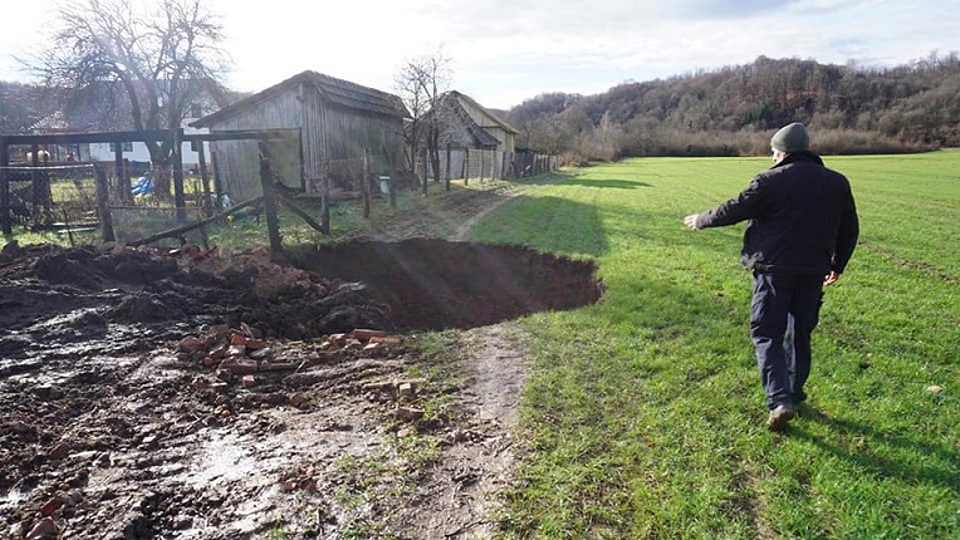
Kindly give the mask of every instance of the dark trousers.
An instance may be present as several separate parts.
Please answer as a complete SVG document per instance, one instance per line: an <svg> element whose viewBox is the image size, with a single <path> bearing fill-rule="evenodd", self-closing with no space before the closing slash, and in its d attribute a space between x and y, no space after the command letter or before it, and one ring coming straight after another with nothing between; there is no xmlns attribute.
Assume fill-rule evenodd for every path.
<svg viewBox="0 0 960 540"><path fill-rule="evenodd" d="M809 375L811 362L811 335L818 322L820 306L822 302L822 289L823 275L790 275L768 274L755 272L750 329L762 382L766 393L768 406L771 410L780 405L795 405L806 397L803 388Z"/></svg>

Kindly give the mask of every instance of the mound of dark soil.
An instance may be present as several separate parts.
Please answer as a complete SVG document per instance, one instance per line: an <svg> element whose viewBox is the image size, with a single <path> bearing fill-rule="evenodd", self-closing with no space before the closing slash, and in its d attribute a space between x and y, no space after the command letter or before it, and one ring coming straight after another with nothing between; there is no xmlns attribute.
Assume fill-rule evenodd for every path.
<svg viewBox="0 0 960 540"><path fill-rule="evenodd" d="M60 328L89 326L76 316L92 310L114 324L155 325L161 330L172 323L183 327L205 323L250 324L271 336L301 339L363 327L392 328L383 306L374 301L363 285L342 280L322 278L316 274L276 264L263 252L234 255L190 248L168 252L155 249L116 247L102 251L89 247L73 249L26 246L0 267L0 328L36 334L38 327L54 325ZM0 340L0 350L20 349L21 337L9 336Z"/></svg>

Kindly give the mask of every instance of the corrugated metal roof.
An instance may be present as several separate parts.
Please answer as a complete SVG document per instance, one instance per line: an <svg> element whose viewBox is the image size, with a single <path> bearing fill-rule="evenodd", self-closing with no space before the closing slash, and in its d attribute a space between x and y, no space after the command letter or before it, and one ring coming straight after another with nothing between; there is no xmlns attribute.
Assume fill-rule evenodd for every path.
<svg viewBox="0 0 960 540"><path fill-rule="evenodd" d="M296 85L303 84L309 85L317 89L326 101L350 109L382 115L402 118L407 116L407 112L398 96L327 75L308 70L303 72L196 121L190 124L193 127L205 127L228 118L243 111L252 108L282 91Z"/></svg>

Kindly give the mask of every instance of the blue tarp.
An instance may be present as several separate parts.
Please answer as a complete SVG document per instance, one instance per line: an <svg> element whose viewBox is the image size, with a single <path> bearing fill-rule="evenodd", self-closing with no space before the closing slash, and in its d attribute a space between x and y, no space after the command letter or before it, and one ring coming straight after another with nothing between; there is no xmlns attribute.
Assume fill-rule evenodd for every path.
<svg viewBox="0 0 960 540"><path fill-rule="evenodd" d="M151 195L154 191L154 179L150 176L143 176L133 183L131 189L133 196L146 195Z"/></svg>

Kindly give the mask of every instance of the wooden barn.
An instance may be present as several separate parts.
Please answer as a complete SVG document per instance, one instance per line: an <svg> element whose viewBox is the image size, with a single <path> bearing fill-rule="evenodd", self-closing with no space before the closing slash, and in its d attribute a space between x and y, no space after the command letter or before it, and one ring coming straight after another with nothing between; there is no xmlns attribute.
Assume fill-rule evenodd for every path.
<svg viewBox="0 0 960 540"><path fill-rule="evenodd" d="M440 146L452 148L449 154L451 162L450 167L452 176L488 178L499 178L513 175L513 161L516 150L516 141L519 131L468 96L458 91L449 91L442 96L436 112L432 110L429 114L439 114L441 129ZM441 158L445 163L447 152ZM443 162L442 166L445 171L447 167Z"/></svg>
<svg viewBox="0 0 960 540"><path fill-rule="evenodd" d="M460 133L467 132L478 133L470 136L477 139L477 148L482 148L481 139L488 142L492 137L496 142L496 150L510 154L515 153L516 138L519 134L518 130L478 103L470 97L458 91L450 91L443 96L442 107L448 108L447 117L451 117L450 110L459 122L455 126L459 128ZM477 132L482 132L482 136Z"/></svg>
<svg viewBox="0 0 960 540"><path fill-rule="evenodd" d="M312 71L306 71L191 123L192 127L209 129L211 133L242 130L291 129L290 137L270 144L278 180L290 187L308 192L322 192L322 176L327 173L333 183L346 184L357 181L366 155L373 174L390 174L403 164L403 121L407 112L400 99L392 94ZM225 192L236 202L261 194L257 144L251 141L211 142L211 160Z"/></svg>

